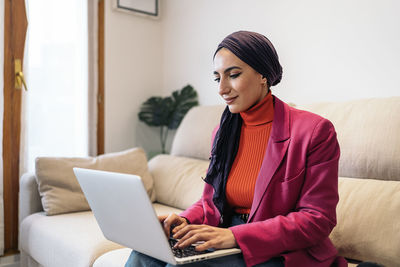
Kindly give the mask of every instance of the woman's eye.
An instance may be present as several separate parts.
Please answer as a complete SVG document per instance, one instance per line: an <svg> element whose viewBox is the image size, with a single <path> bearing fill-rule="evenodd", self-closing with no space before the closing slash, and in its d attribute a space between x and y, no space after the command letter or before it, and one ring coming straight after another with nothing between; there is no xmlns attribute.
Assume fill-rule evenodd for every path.
<svg viewBox="0 0 400 267"><path fill-rule="evenodd" d="M214 80L215 81L219 83L220 82L220 78L219 77L215 77Z"/></svg>
<svg viewBox="0 0 400 267"><path fill-rule="evenodd" d="M230 78L234 79L240 76L241 73L235 73L237 74L232 74L231 73Z"/></svg>

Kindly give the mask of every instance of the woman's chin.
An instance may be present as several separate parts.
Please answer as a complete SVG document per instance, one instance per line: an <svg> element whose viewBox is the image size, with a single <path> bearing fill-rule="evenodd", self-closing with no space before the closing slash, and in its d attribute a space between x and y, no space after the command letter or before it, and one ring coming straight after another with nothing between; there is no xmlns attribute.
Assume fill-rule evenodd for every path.
<svg viewBox="0 0 400 267"><path fill-rule="evenodd" d="M237 113L241 112L240 108L238 106L234 105L228 105L229 111L232 113Z"/></svg>

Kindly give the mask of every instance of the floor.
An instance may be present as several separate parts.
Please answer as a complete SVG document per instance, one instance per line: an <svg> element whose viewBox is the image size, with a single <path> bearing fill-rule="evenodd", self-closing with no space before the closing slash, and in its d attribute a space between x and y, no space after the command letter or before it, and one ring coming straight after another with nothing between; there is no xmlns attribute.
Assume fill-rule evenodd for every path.
<svg viewBox="0 0 400 267"><path fill-rule="evenodd" d="M8 256L0 257L0 267L20 267L19 260L20 262L20 258L19 254L15 254L17 255L12 255Z"/></svg>

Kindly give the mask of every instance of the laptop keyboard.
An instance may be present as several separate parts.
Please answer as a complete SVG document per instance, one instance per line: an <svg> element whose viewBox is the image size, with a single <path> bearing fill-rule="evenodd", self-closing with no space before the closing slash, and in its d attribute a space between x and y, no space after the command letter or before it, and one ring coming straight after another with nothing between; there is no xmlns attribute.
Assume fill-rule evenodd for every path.
<svg viewBox="0 0 400 267"><path fill-rule="evenodd" d="M209 253L214 251L211 250L199 251L197 251L195 250L195 246L192 245L182 249L174 248L174 246L178 241L175 239L170 238L169 241L173 253L175 257L181 258L191 256Z"/></svg>

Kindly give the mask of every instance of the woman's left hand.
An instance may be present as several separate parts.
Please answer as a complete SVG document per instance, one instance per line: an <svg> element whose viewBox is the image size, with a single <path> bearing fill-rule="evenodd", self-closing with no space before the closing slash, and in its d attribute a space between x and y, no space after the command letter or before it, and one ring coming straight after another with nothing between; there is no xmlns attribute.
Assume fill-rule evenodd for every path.
<svg viewBox="0 0 400 267"><path fill-rule="evenodd" d="M196 251L202 251L211 248L220 249L238 247L234 236L231 230L227 228L214 227L207 225L194 225L190 224L181 229L172 236L175 238L180 239L176 246L178 248L183 248L200 241L204 241L204 243L196 246Z"/></svg>

